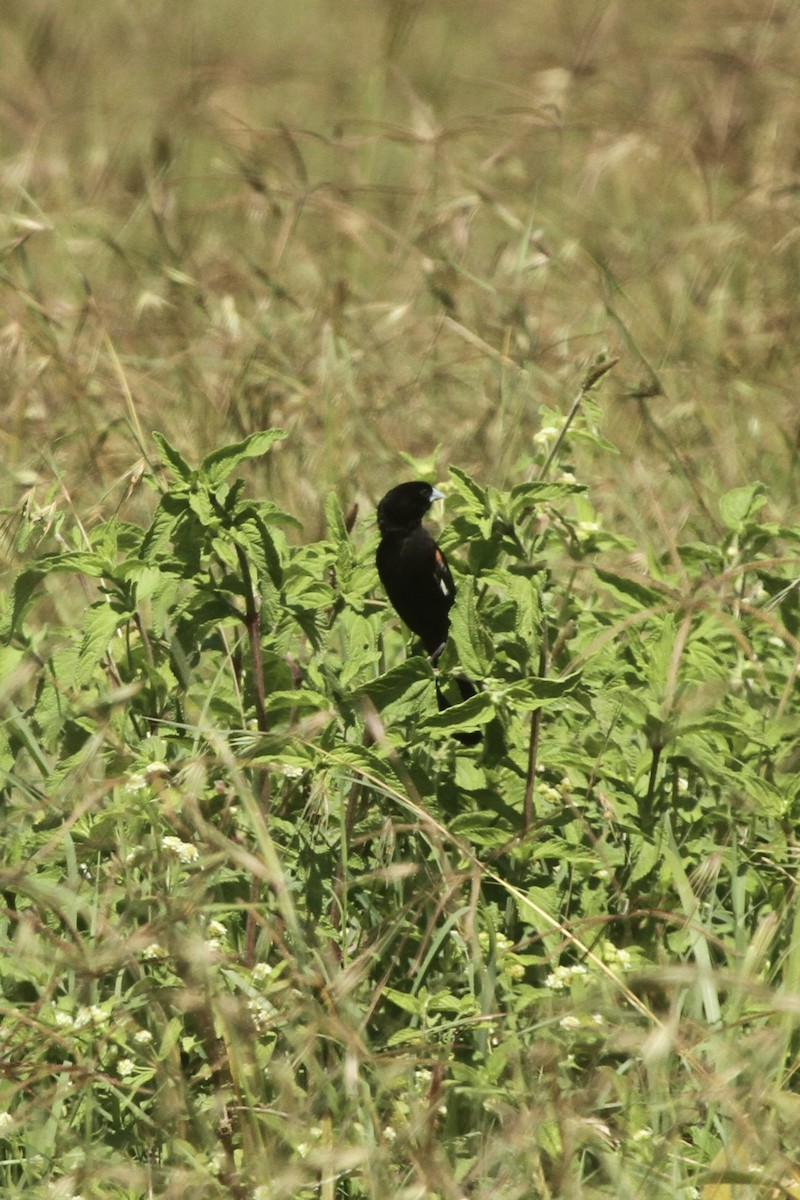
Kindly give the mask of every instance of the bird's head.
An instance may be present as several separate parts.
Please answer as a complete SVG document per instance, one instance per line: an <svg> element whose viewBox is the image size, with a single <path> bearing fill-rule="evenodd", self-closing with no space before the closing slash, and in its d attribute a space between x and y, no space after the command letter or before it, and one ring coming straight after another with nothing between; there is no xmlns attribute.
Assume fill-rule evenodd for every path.
<svg viewBox="0 0 800 1200"><path fill-rule="evenodd" d="M400 484L391 489L379 502L377 510L378 525L381 533L412 530L417 527L431 506L436 500L444 498L442 493L430 484L422 481L413 481Z"/></svg>

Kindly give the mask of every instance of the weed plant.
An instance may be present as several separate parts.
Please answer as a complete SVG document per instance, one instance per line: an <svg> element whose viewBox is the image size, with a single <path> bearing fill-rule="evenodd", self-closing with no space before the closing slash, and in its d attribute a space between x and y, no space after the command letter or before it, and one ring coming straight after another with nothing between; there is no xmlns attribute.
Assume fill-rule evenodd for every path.
<svg viewBox="0 0 800 1200"><path fill-rule="evenodd" d="M441 675L461 668L484 683L480 694L439 714L430 663L412 650L375 594L374 539L354 535L332 495L324 540L289 542L295 519L269 500L251 500L233 472L283 438L275 429L210 454L195 469L160 435L159 501L148 528L113 517L20 573L5 613L3 767L5 784L4 1147L5 1194L31 1194L55 1172L80 1194L298 1196L599 1194L613 1184L690 1195L714 1158L729 1150L747 1178L786 1179L798 1134L793 1086L798 968L794 874L798 797L791 738L798 728L789 663L798 662L797 534L765 520L763 486L739 487L720 500L721 545L678 544L644 570L619 567L633 547L604 529L574 476L543 477L568 436L531 459L527 479L504 493L452 468L445 547L459 566L460 587ZM52 582L82 592L83 617L60 627ZM483 741L467 749L454 735L479 728Z"/></svg>

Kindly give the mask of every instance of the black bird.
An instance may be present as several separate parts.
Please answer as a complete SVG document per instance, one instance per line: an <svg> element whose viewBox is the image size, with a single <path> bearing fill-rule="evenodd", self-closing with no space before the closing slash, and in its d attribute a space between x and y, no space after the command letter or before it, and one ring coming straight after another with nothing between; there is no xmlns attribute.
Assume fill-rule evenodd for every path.
<svg viewBox="0 0 800 1200"><path fill-rule="evenodd" d="M377 571L390 602L408 628L420 638L431 660L435 665L447 640L450 622L449 612L456 598L456 586L444 555L431 534L422 524L422 520L434 501L443 498L443 494L426 482L407 482L395 486L378 502L377 517L381 537L376 556ZM457 682L463 700L477 694L477 686L470 680L459 676ZM440 710L449 707L437 683L437 698ZM472 739L472 735L462 735L462 740Z"/></svg>

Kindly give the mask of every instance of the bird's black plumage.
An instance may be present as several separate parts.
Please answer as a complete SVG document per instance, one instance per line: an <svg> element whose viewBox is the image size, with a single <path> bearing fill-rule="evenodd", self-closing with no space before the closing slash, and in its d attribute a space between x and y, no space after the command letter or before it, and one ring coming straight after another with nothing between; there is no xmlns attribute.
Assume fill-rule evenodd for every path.
<svg viewBox="0 0 800 1200"><path fill-rule="evenodd" d="M450 622L449 613L456 596L456 586L444 555L431 534L422 524L422 520L435 500L443 495L428 483L419 481L399 484L390 490L378 504L377 515L381 537L376 556L378 573L389 600L407 627L420 638L427 653L435 664L444 647L448 636ZM471 680L459 676L457 682L463 700L475 695L478 689ZM440 709L448 708L447 702L437 682L437 698ZM481 735L462 734L460 739L472 745Z"/></svg>
<svg viewBox="0 0 800 1200"><path fill-rule="evenodd" d="M455 599L456 587L444 555L429 532L421 522L434 500L441 498L441 493L426 482L411 482L398 485L389 491L379 503L377 513L381 538L376 557L377 569L388 598L403 621L421 640L429 656L435 660L443 648L449 629L449 611Z"/></svg>

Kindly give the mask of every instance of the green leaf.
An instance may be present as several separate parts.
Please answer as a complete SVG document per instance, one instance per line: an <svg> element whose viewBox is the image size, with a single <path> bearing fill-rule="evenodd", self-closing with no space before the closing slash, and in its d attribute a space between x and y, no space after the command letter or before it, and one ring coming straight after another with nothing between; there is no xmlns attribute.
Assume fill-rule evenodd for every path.
<svg viewBox="0 0 800 1200"><path fill-rule="evenodd" d="M530 646L530 652L532 657L540 641L541 604L542 576L527 577L505 572L505 586L514 603L515 609L514 631L516 640L524 646Z"/></svg>
<svg viewBox="0 0 800 1200"><path fill-rule="evenodd" d="M36 564L20 573L14 581L12 606L5 635L8 639L14 635L42 580L52 574L58 573L86 575L91 578L101 578L109 573L109 563L97 555L89 551L77 551L45 556L37 560Z"/></svg>
<svg viewBox="0 0 800 1200"><path fill-rule="evenodd" d="M160 432L153 431L152 436L157 448L162 463L172 475L186 485L190 485L194 476L194 471L176 449L167 440Z"/></svg>
<svg viewBox="0 0 800 1200"><path fill-rule="evenodd" d="M212 488L219 484L243 461L264 455L276 441L284 440L287 435L285 431L278 429L272 429L257 432L240 442L217 449L206 456L201 463L201 473L208 481Z"/></svg>
<svg viewBox="0 0 800 1200"><path fill-rule="evenodd" d="M13 599L8 621L3 623L8 627L3 629L3 636L9 639L13 637L42 579L46 577L47 571L42 567L32 567L24 571L15 579L12 593Z"/></svg>
<svg viewBox="0 0 800 1200"><path fill-rule="evenodd" d="M83 638L74 681L80 686L89 682L98 664L106 654L110 643L120 624L126 620L127 616L118 612L106 601L101 601L89 608L85 622Z"/></svg>
<svg viewBox="0 0 800 1200"><path fill-rule="evenodd" d="M238 521L235 529L230 531L230 540L242 549L255 567L262 587L269 581L277 590L281 587L283 580L283 571L280 556L272 535L267 527L256 513L248 512L246 520Z"/></svg>
<svg viewBox="0 0 800 1200"><path fill-rule="evenodd" d="M331 708L330 700L321 693L305 687L294 690L271 691L266 699L266 709L273 714L287 714L292 712L298 715L309 715L313 713L329 713Z"/></svg>
<svg viewBox="0 0 800 1200"><path fill-rule="evenodd" d="M552 483L532 481L517 485L511 489L509 497L511 510L514 516L518 516L527 509L538 504L550 503L565 500L576 494L586 492L586 486L575 483Z"/></svg>
<svg viewBox="0 0 800 1200"><path fill-rule="evenodd" d="M618 594L633 602L636 608L645 608L659 605L665 603L665 598L663 594L640 581L597 567L595 573L599 579Z"/></svg>
<svg viewBox="0 0 800 1200"><path fill-rule="evenodd" d="M425 728L432 733L448 734L488 723L495 714L494 704L490 695L485 692L480 692L461 703L455 704L429 718L425 723Z"/></svg>
<svg viewBox="0 0 800 1200"><path fill-rule="evenodd" d="M428 660L420 656L414 656L375 679L355 690L352 695L354 701L364 698L369 699L379 713L383 714L390 711L394 718L419 717L435 707L435 694L433 686L433 670Z"/></svg>
<svg viewBox="0 0 800 1200"><path fill-rule="evenodd" d="M326 498L325 507L325 514L326 526L330 539L338 545L343 542L349 542L345 519L338 498L334 492L330 492Z"/></svg>
<svg viewBox="0 0 800 1200"><path fill-rule="evenodd" d="M475 599L475 579L467 576L459 585L455 604L450 611L450 636L455 646L460 663L469 675L482 677L490 673L492 642L481 626Z"/></svg>
<svg viewBox="0 0 800 1200"><path fill-rule="evenodd" d="M502 845L508 842L513 833L498 824L497 816L492 813L463 813L454 818L448 827L453 835L466 837L471 843L483 847L494 847Z"/></svg>
<svg viewBox="0 0 800 1200"><path fill-rule="evenodd" d="M479 485L465 472L454 466L450 466L449 473L460 485L459 494L469 499L483 511L487 511L488 501L488 495L486 490Z"/></svg>
<svg viewBox="0 0 800 1200"><path fill-rule="evenodd" d="M553 707L563 697L573 691L583 677L579 671L563 677L531 677L513 684L504 691L503 696L516 707L523 711L532 711L539 708Z"/></svg>
<svg viewBox="0 0 800 1200"><path fill-rule="evenodd" d="M422 1012L425 999L394 989L390 987L386 987L383 992L387 999L403 1011L413 1016L420 1016Z"/></svg>
<svg viewBox="0 0 800 1200"><path fill-rule="evenodd" d="M740 529L747 519L760 509L767 500L765 484L759 482L754 483L732 489L720 498L719 505L721 517L728 528L734 531Z"/></svg>
<svg viewBox="0 0 800 1200"><path fill-rule="evenodd" d="M360 615L348 613L343 621L346 648L340 676L340 684L342 688L351 687L362 674L368 673L370 664L375 660L377 652L377 629L374 621Z"/></svg>
<svg viewBox="0 0 800 1200"><path fill-rule="evenodd" d="M198 519L205 530L215 531L221 525L221 516L215 508L208 491L204 487L196 491L192 491L188 498L188 504L191 510Z"/></svg>

